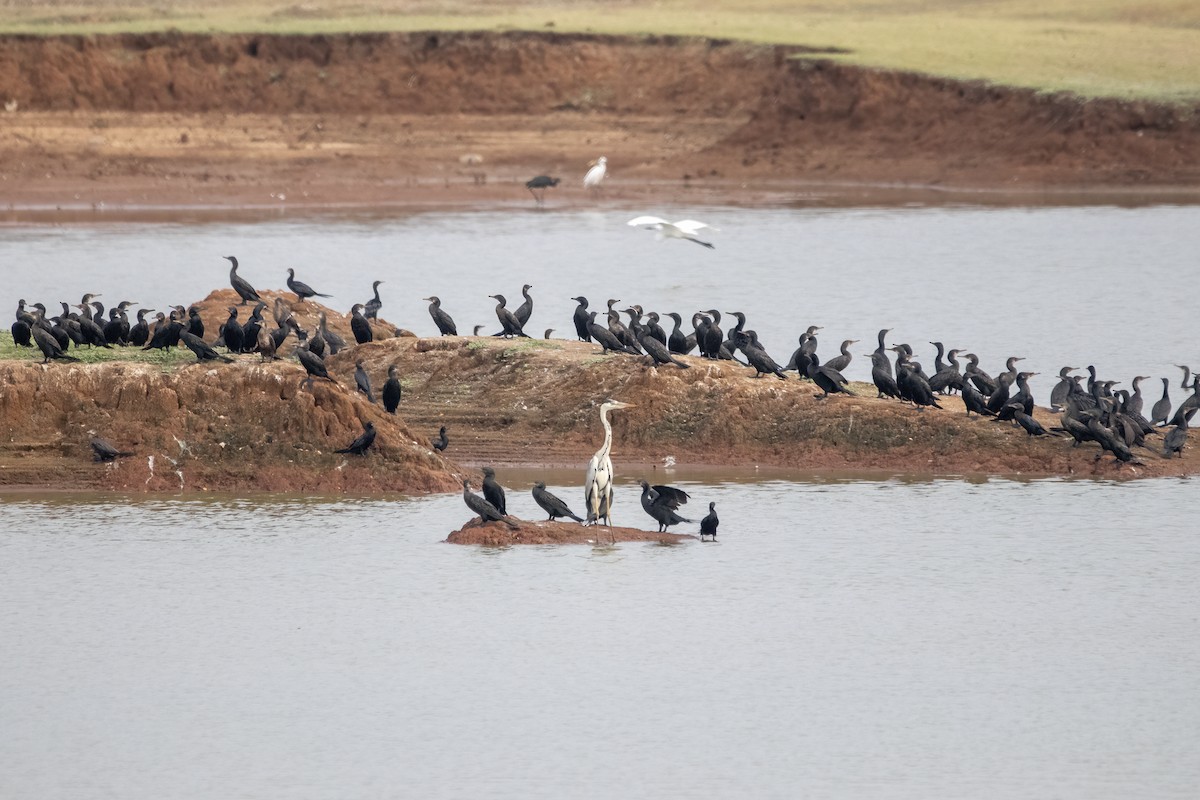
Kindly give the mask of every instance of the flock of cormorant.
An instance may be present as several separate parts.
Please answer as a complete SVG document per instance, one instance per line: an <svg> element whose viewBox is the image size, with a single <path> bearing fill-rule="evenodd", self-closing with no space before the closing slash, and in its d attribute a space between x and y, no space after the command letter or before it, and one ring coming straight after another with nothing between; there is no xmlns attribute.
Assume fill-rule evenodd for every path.
<svg viewBox="0 0 1200 800"><path fill-rule="evenodd" d="M1051 395L1051 410L1061 413L1059 424L1047 429L1033 417L1034 400L1027 380L1037 372L1017 370L1021 357L1012 356L995 378L981 369L977 355L931 342L936 351L932 375L926 372L908 343L887 345L888 329L881 329L870 357L877 398L895 398L922 410L939 407L957 392L966 412L1021 426L1029 436L1064 435L1078 445L1092 442L1121 462L1134 461L1134 448L1147 447L1147 437L1165 431L1161 456L1182 455L1191 418L1200 407L1200 376L1184 365L1181 387L1192 392L1172 413L1168 378L1162 378L1163 392L1147 417L1143 415L1142 376L1135 376L1128 389L1114 390L1119 381L1100 379L1094 366L1087 367L1087 375L1073 375L1079 368L1063 366ZM329 329L323 311L313 331L301 329L288 303L278 296L270 307L274 329L263 318L269 305L239 272L237 257L224 256L230 263L230 284L243 302L228 308L229 314L210 345L197 307L174 306L167 312L140 308L132 325L128 317L134 302L124 300L106 312L96 294L85 294L75 307L61 301L62 313L51 316L44 304L19 301L11 335L18 346L38 347L44 360L77 361L67 353L71 347L134 346L146 350L185 346L201 361L232 362L230 355L256 353L264 360L276 358L290 335L297 338L291 352L306 371L306 385L317 379L338 383L326 371L324 357L348 347L347 341ZM836 393L855 395L843 373L854 357L849 348L859 340L844 339L836 356L823 361L817 355L819 325L799 335L798 346L783 366L767 352L741 312L722 313L715 308L692 312L688 331L679 313L658 314L634 303L618 309L619 300L607 299L603 319L582 294L571 317L578 340L599 344L602 354L614 353L647 358L651 365L686 369L690 366L682 357L696 352L703 359L738 361L753 370L755 377L771 376L788 381L790 372L813 382L822 400ZM586 523L607 522L611 498L611 431L606 412L624 406L611 401L601 407L606 443L588 468ZM676 512L688 496L675 488L642 484L642 506L662 529L686 520ZM527 283L521 289L523 303L511 310L504 294L493 294L500 337L524 337L535 305ZM357 345L374 340L370 320L376 319L382 305L376 280L369 301L352 305L350 327ZM436 295L425 298L433 322L442 336L458 336L456 323ZM396 365L390 366L381 396L386 411L395 414L403 395ZM486 519L505 518L503 503L471 495L464 485L468 505ZM536 502L552 516L578 518L542 487L533 489ZM375 443L375 425L367 423L361 436L339 452L364 455ZM295 270L288 268L286 285L301 304L311 297L327 297L295 278ZM376 395L360 359L355 368L356 388L373 404ZM92 443L98 460L124 454L99 438ZM444 426L430 445L442 452L449 442ZM239 317L240 309L255 303L244 323ZM704 523L715 532L715 510ZM727 332L722 326L728 317L737 321ZM661 325L670 318L670 332Z"/></svg>

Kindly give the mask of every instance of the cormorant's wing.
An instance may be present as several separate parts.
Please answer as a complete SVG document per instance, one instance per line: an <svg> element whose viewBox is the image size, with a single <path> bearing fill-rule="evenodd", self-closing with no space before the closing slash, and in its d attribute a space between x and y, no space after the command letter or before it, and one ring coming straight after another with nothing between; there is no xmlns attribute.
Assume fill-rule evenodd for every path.
<svg viewBox="0 0 1200 800"><path fill-rule="evenodd" d="M655 485L650 487L657 495L653 502L661 505L665 505L673 509L688 502L689 496L687 493L677 488L665 485Z"/></svg>

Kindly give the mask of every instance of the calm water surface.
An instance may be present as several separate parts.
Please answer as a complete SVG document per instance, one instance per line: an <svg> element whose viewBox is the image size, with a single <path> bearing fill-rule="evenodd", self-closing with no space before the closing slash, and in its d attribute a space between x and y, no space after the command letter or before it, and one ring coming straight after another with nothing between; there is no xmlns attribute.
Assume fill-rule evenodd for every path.
<svg viewBox="0 0 1200 800"><path fill-rule="evenodd" d="M438 541L468 517L457 495L413 500L5 498L0 513L0 796L19 798L671 797L986 798L1193 798L1200 781L1200 649L1196 605L1200 542L1195 535L1196 479L1121 483L1050 481L688 481L697 508L717 500L723 521L718 544L533 547L493 550L455 547ZM628 484L618 494L618 522L644 522ZM510 509L534 517L527 482L511 482ZM579 490L561 475L552 487L574 502Z"/></svg>
<svg viewBox="0 0 1200 800"><path fill-rule="evenodd" d="M700 208L652 210L666 218L694 217L719 227L712 252L683 241L655 241L652 233L627 227L625 221L647 209L546 212L399 213L371 218L305 217L250 224L183 222L168 224L112 223L6 226L0 239L0 269L6 278L2 303L77 301L85 291L101 291L109 304L124 298L149 304L190 303L228 285L228 254L240 256L243 275L260 288L283 288L288 266L344 311L370 297L370 283L380 278L386 319L426 336L437 333L421 298L437 293L462 330L496 323L490 294L501 293L519 304L521 284L532 283L536 304L529 331L556 328L559 336L571 335L572 296L583 293L599 308L608 297L660 311L743 311L777 361L790 357L799 334L810 324L823 325L820 354L831 357L843 338L861 339L847 377L869 381L869 353L879 328L894 328L893 341L909 341L932 370L931 339L974 350L993 374L1009 355L1026 356L1023 368L1042 373L1034 389L1047 394L1061 365L1097 365L1103 375L1128 383L1135 374L1180 377L1176 364L1199 365L1192 305L1185 300L1200 250L1200 205L1155 207L770 209Z"/></svg>

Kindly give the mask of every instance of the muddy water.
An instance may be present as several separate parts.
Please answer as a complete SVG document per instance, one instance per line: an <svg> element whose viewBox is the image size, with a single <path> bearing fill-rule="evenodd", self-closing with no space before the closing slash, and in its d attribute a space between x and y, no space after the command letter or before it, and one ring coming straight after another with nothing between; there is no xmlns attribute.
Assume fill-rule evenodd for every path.
<svg viewBox="0 0 1200 800"><path fill-rule="evenodd" d="M718 544L585 546L484 550L438 543L468 516L458 497L359 502L288 498L236 499L6 498L0 509L0 764L0 794L6 797L545 798L680 797L987 798L1193 798L1199 782L1200 648L1194 603L1200 544L1193 531L1197 481L1092 482L756 480L748 473L695 483L679 472L670 478L692 492L696 507L716 500L723 520ZM503 476L516 514L534 516L526 475ZM644 523L632 486L618 493L617 521ZM556 473L550 487L577 504L578 482Z"/></svg>
<svg viewBox="0 0 1200 800"><path fill-rule="evenodd" d="M880 327L895 329L888 342L909 342L929 371L934 367L930 339L977 352L988 372L1000 372L1008 355L1026 356L1025 368L1043 373L1033 384L1044 399L1060 366L1097 365L1102 375L1128 383L1135 374L1182 377L1174 363L1200 366L1192 309L1186 298L1200 245L1200 206L983 208L895 206L863 209L752 209L720 208L536 211L526 208L487 211L287 216L236 224L196 216L169 223L109 223L101 213L93 224L7 226L0 244L6 299L77 300L84 291L103 291L105 300L132 299L156 305L190 302L228 284L226 254L240 256L243 275L259 287L283 288L288 266L342 310L369 297L371 280L383 280L384 317L423 335L436 333L421 298L437 293L464 333L477 324L496 325L489 294L502 293L517 305L522 283L532 283L536 304L529 331L571 335L572 296L584 294L601 306L608 297L660 311L743 311L777 360L787 361L799 333L810 324L822 325L820 356L833 356L842 338L861 338L847 377L869 380L868 353ZM625 226L626 219L646 211L707 221L721 230L711 235L715 251L682 241L655 241L653 233Z"/></svg>

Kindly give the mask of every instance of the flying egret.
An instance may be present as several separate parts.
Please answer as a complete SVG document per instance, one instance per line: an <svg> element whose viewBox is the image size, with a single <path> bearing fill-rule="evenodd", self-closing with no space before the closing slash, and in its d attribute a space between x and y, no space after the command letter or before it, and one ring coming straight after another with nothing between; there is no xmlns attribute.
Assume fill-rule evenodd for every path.
<svg viewBox="0 0 1200 800"><path fill-rule="evenodd" d="M606 176L606 167L607 161L606 156L600 156L585 175L583 183L585 189L592 188L598 186Z"/></svg>
<svg viewBox="0 0 1200 800"><path fill-rule="evenodd" d="M611 510L613 468L610 456L612 440L612 429L608 419L608 413L612 410L628 408L631 404L613 400L608 400L600 406L600 416L605 433L603 444L590 461L585 478L585 501L587 509L586 525L598 524L601 519L611 528L610 508Z"/></svg>
<svg viewBox="0 0 1200 800"><path fill-rule="evenodd" d="M710 249L715 249L714 245L698 238L699 232L704 229L715 231L719 230L704 223L689 219L672 222L653 216L640 216L630 220L627 224L634 227L640 227L657 232L657 239L673 238L691 241Z"/></svg>

